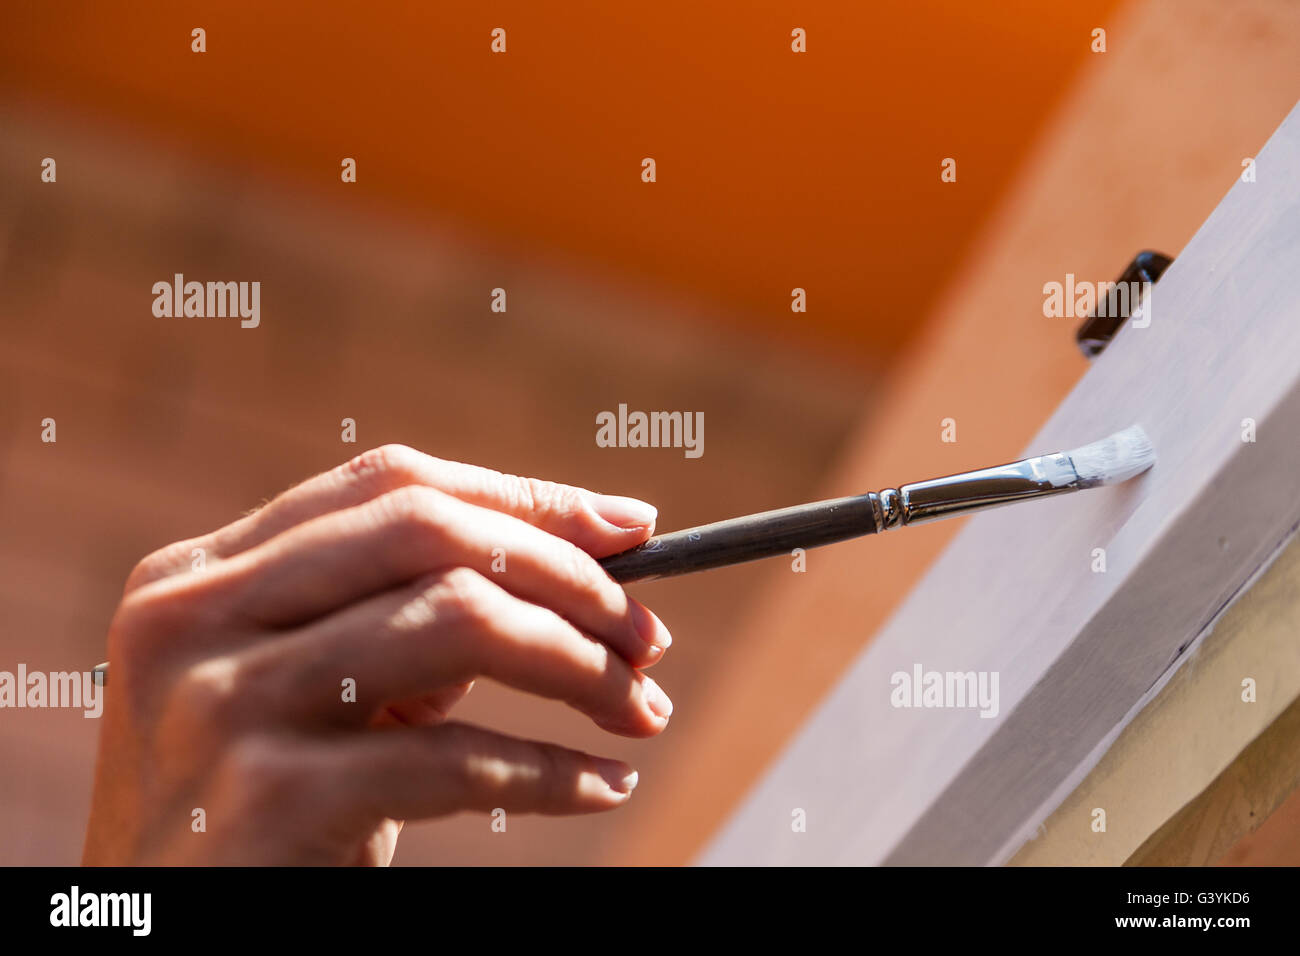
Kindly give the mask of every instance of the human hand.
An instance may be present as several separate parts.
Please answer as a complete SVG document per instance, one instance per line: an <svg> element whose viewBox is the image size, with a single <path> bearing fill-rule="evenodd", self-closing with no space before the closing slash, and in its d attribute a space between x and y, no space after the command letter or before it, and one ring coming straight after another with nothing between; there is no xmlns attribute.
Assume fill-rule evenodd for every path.
<svg viewBox="0 0 1300 956"><path fill-rule="evenodd" d="M87 864L180 863L388 863L403 819L429 818L466 810L575 814L613 809L627 800L637 777L624 763L443 720L479 676L573 705L610 733L645 738L664 729L673 705L642 669L658 660L672 640L662 622L607 576L594 559L637 545L653 533L655 510L641 502L435 459L403 446L383 446L294 487L255 512L214 533L168 546L142 560L131 573L107 639L112 663L84 859ZM191 829L198 808L204 811L206 833ZM194 549L203 549L204 569L192 570Z"/></svg>

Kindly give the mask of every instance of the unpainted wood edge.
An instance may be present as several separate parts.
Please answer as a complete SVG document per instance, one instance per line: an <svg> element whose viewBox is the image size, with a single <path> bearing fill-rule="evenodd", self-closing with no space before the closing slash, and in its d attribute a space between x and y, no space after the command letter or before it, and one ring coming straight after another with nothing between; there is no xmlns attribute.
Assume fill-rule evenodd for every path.
<svg viewBox="0 0 1300 956"><path fill-rule="evenodd" d="M1168 675L1151 701L1118 736L1102 758L1045 820L1034 837L1011 848L1009 865L1119 865L1132 858L1144 842L1174 819L1231 768L1234 762L1300 699L1300 655L1293 636L1300 631L1300 537L1294 537L1277 558L1186 656L1183 664ZM1256 701L1250 704L1241 699L1245 677L1256 680ZM1096 831L1096 810L1105 810L1105 832ZM1189 738L1200 751L1193 756L1185 753Z"/></svg>
<svg viewBox="0 0 1300 956"><path fill-rule="evenodd" d="M1209 866L1221 858L1236 842L1257 829L1300 785L1300 698L1296 699L1266 731L1249 744L1208 787L1167 821L1140 846L1124 864L1130 866Z"/></svg>

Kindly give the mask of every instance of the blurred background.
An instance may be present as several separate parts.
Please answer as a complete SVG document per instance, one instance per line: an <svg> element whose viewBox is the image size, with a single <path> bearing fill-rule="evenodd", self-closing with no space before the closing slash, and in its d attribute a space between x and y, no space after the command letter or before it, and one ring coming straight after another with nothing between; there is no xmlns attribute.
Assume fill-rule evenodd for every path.
<svg viewBox="0 0 1300 956"><path fill-rule="evenodd" d="M1085 368L1069 321L1042 318L1042 283L1068 272L1109 280L1143 247L1176 255L1297 99L1300 7L1282 0L1155 0L867 3L622 4L584 3L41 3L8 0L0 23L0 670L82 670L102 660L104 633L129 568L149 550L220 526L293 483L375 445L398 440L437 455L654 501L662 530L985 463L1021 447ZM610 740L565 708L480 684L462 706L463 718L624 758L640 768L642 784L625 810L591 819L511 818L506 835L469 815L408 828L397 863L672 863L688 861L956 528L936 525L869 551L839 544L802 575L760 564L638 588L677 638L655 675L675 699L673 726L655 741ZM0 864L74 863L80 856L97 726L74 711L0 710ZM152 285L177 273L196 280L261 281L261 324L154 317ZM618 408L704 411L705 454L595 446L595 414ZM939 443L939 421L958 417L960 442ZM341 419L356 420L357 445L341 443ZM57 420L57 444L40 442L45 417ZM807 53L791 52L792 29L806 30ZM507 312L491 312L492 289L506 289ZM343 158L356 159L356 183L340 181ZM40 181L45 157L57 160L57 182ZM495 27L506 29L506 53L490 52ZM191 52L193 28L206 30L206 53ZM807 312L791 311L793 289L806 289ZM956 182L941 181L943 159L956 159ZM644 157L656 160L656 182L641 181Z"/></svg>

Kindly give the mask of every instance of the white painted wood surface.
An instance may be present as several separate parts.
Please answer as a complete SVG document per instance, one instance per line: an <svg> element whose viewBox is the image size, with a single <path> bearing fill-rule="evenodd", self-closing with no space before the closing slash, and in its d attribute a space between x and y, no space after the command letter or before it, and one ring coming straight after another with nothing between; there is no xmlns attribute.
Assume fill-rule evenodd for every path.
<svg viewBox="0 0 1300 956"><path fill-rule="evenodd" d="M1257 182L1237 182L1155 288L1150 327L1125 327L1024 453L1062 451L1139 422L1154 441L1158 457L1154 470L1125 485L1009 507L972 519L701 856L705 864L991 864L1006 860L1095 764L1153 687L1300 522L1300 112L1296 108L1257 156ZM999 713L985 720L973 709L907 709L891 706L891 675L918 665L929 671L998 673ZM1092 571L1094 548L1106 549L1106 573ZM1255 443L1242 441L1244 418L1258 423ZM932 476L880 475L882 485ZM800 809L806 817L806 833L791 825Z"/></svg>

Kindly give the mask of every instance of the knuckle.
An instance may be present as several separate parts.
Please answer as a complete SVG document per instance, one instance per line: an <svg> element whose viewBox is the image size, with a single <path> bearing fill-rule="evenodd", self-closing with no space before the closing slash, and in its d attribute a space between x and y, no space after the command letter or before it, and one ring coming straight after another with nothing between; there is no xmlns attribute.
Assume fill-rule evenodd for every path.
<svg viewBox="0 0 1300 956"><path fill-rule="evenodd" d="M571 793L573 772L569 762L557 747L542 745L537 748L539 772L538 800L542 808L552 808L560 806L567 802L567 796Z"/></svg>
<svg viewBox="0 0 1300 956"><path fill-rule="evenodd" d="M528 505L528 511L541 521L563 519L585 512L585 502L576 488L541 479L526 478L519 480L525 492L525 498Z"/></svg>
<svg viewBox="0 0 1300 956"><path fill-rule="evenodd" d="M566 485L555 485L552 497L553 504L552 511L566 517L581 514L586 514L588 510L586 502L581 492L576 488Z"/></svg>
<svg viewBox="0 0 1300 956"><path fill-rule="evenodd" d="M492 798L490 802L496 802L499 797L508 791L512 777L511 768L502 758L489 755L470 755L462 763L466 784L488 797Z"/></svg>
<svg viewBox="0 0 1300 956"><path fill-rule="evenodd" d="M418 485L405 485L383 495L375 501L374 507L378 523L402 545L419 549L427 548L431 542L441 539L445 520L443 496L433 489Z"/></svg>
<svg viewBox="0 0 1300 956"><path fill-rule="evenodd" d="M312 782L313 775L307 762L300 758L293 747L268 735L250 735L239 740L229 748L222 761L222 777L237 806L248 809L270 805L291 804L297 801L301 795L313 789Z"/></svg>
<svg viewBox="0 0 1300 956"><path fill-rule="evenodd" d="M404 634L406 640L416 639L419 654L459 680L469 681L483 673L490 665L491 654L488 648L493 636L492 617L496 586L471 569L459 567L423 576L412 586L413 595L390 625L395 631ZM436 633L436 641L426 640L423 635Z"/></svg>
<svg viewBox="0 0 1300 956"><path fill-rule="evenodd" d="M159 639L164 639L194 623L194 608L182 589L154 585L138 589L124 596L118 607L112 629L123 652L128 655L153 647Z"/></svg>
<svg viewBox="0 0 1300 956"><path fill-rule="evenodd" d="M399 525L427 523L432 512L439 498L439 494L431 488L417 485L405 485L385 494L377 500L377 505L390 520Z"/></svg>
<svg viewBox="0 0 1300 956"><path fill-rule="evenodd" d="M494 806L500 804L510 795L515 777L514 768L501 756L489 753L469 752L460 755L454 762L454 775L457 785L465 795L465 804L470 805Z"/></svg>
<svg viewBox="0 0 1300 956"><path fill-rule="evenodd" d="M395 474L400 476L409 474L414 456L418 453L404 445L391 443L369 449L356 456L344 465L344 470L356 480L363 481L382 480Z"/></svg>
<svg viewBox="0 0 1300 956"><path fill-rule="evenodd" d="M107 639L107 653L113 669L113 681L117 686L142 687L142 680L156 656L151 652L153 633L139 623L139 611L127 599L119 605L110 624Z"/></svg>
<svg viewBox="0 0 1300 956"><path fill-rule="evenodd" d="M112 661L113 683L125 697L139 705L154 706L167 696L170 676L191 645L177 636L196 632L203 627L197 612L181 590L155 584L127 594L120 603L109 626L107 645L108 658Z"/></svg>
<svg viewBox="0 0 1300 956"><path fill-rule="evenodd" d="M430 596L438 614L450 616L457 624L473 626L488 623L491 618L491 602L495 587L479 573L467 567L457 567L441 574L433 588Z"/></svg>
<svg viewBox="0 0 1300 956"><path fill-rule="evenodd" d="M536 480L511 474L500 474L496 480L500 486L501 496L507 506L506 510L519 515L529 515L535 512L539 505L538 486L545 484Z"/></svg>
<svg viewBox="0 0 1300 956"><path fill-rule="evenodd" d="M436 730L438 746L441 751L444 775L455 781L457 785L466 790L476 787L482 779L480 762L482 758L477 746L478 735L463 723L453 721L442 724Z"/></svg>
<svg viewBox="0 0 1300 956"><path fill-rule="evenodd" d="M170 574L178 567L183 559L187 559L191 548L191 542L182 541L170 544L151 553L136 563L129 574L124 586L124 592L129 593Z"/></svg>
<svg viewBox="0 0 1300 956"><path fill-rule="evenodd" d="M160 558L161 552L155 552L139 560L129 573L124 586L124 592L129 593L150 582L158 576L160 571Z"/></svg>
<svg viewBox="0 0 1300 956"><path fill-rule="evenodd" d="M165 719L178 722L185 727L210 729L229 724L240 709L240 678L233 663L220 659L213 659L187 669L174 683L169 691L164 709Z"/></svg>

